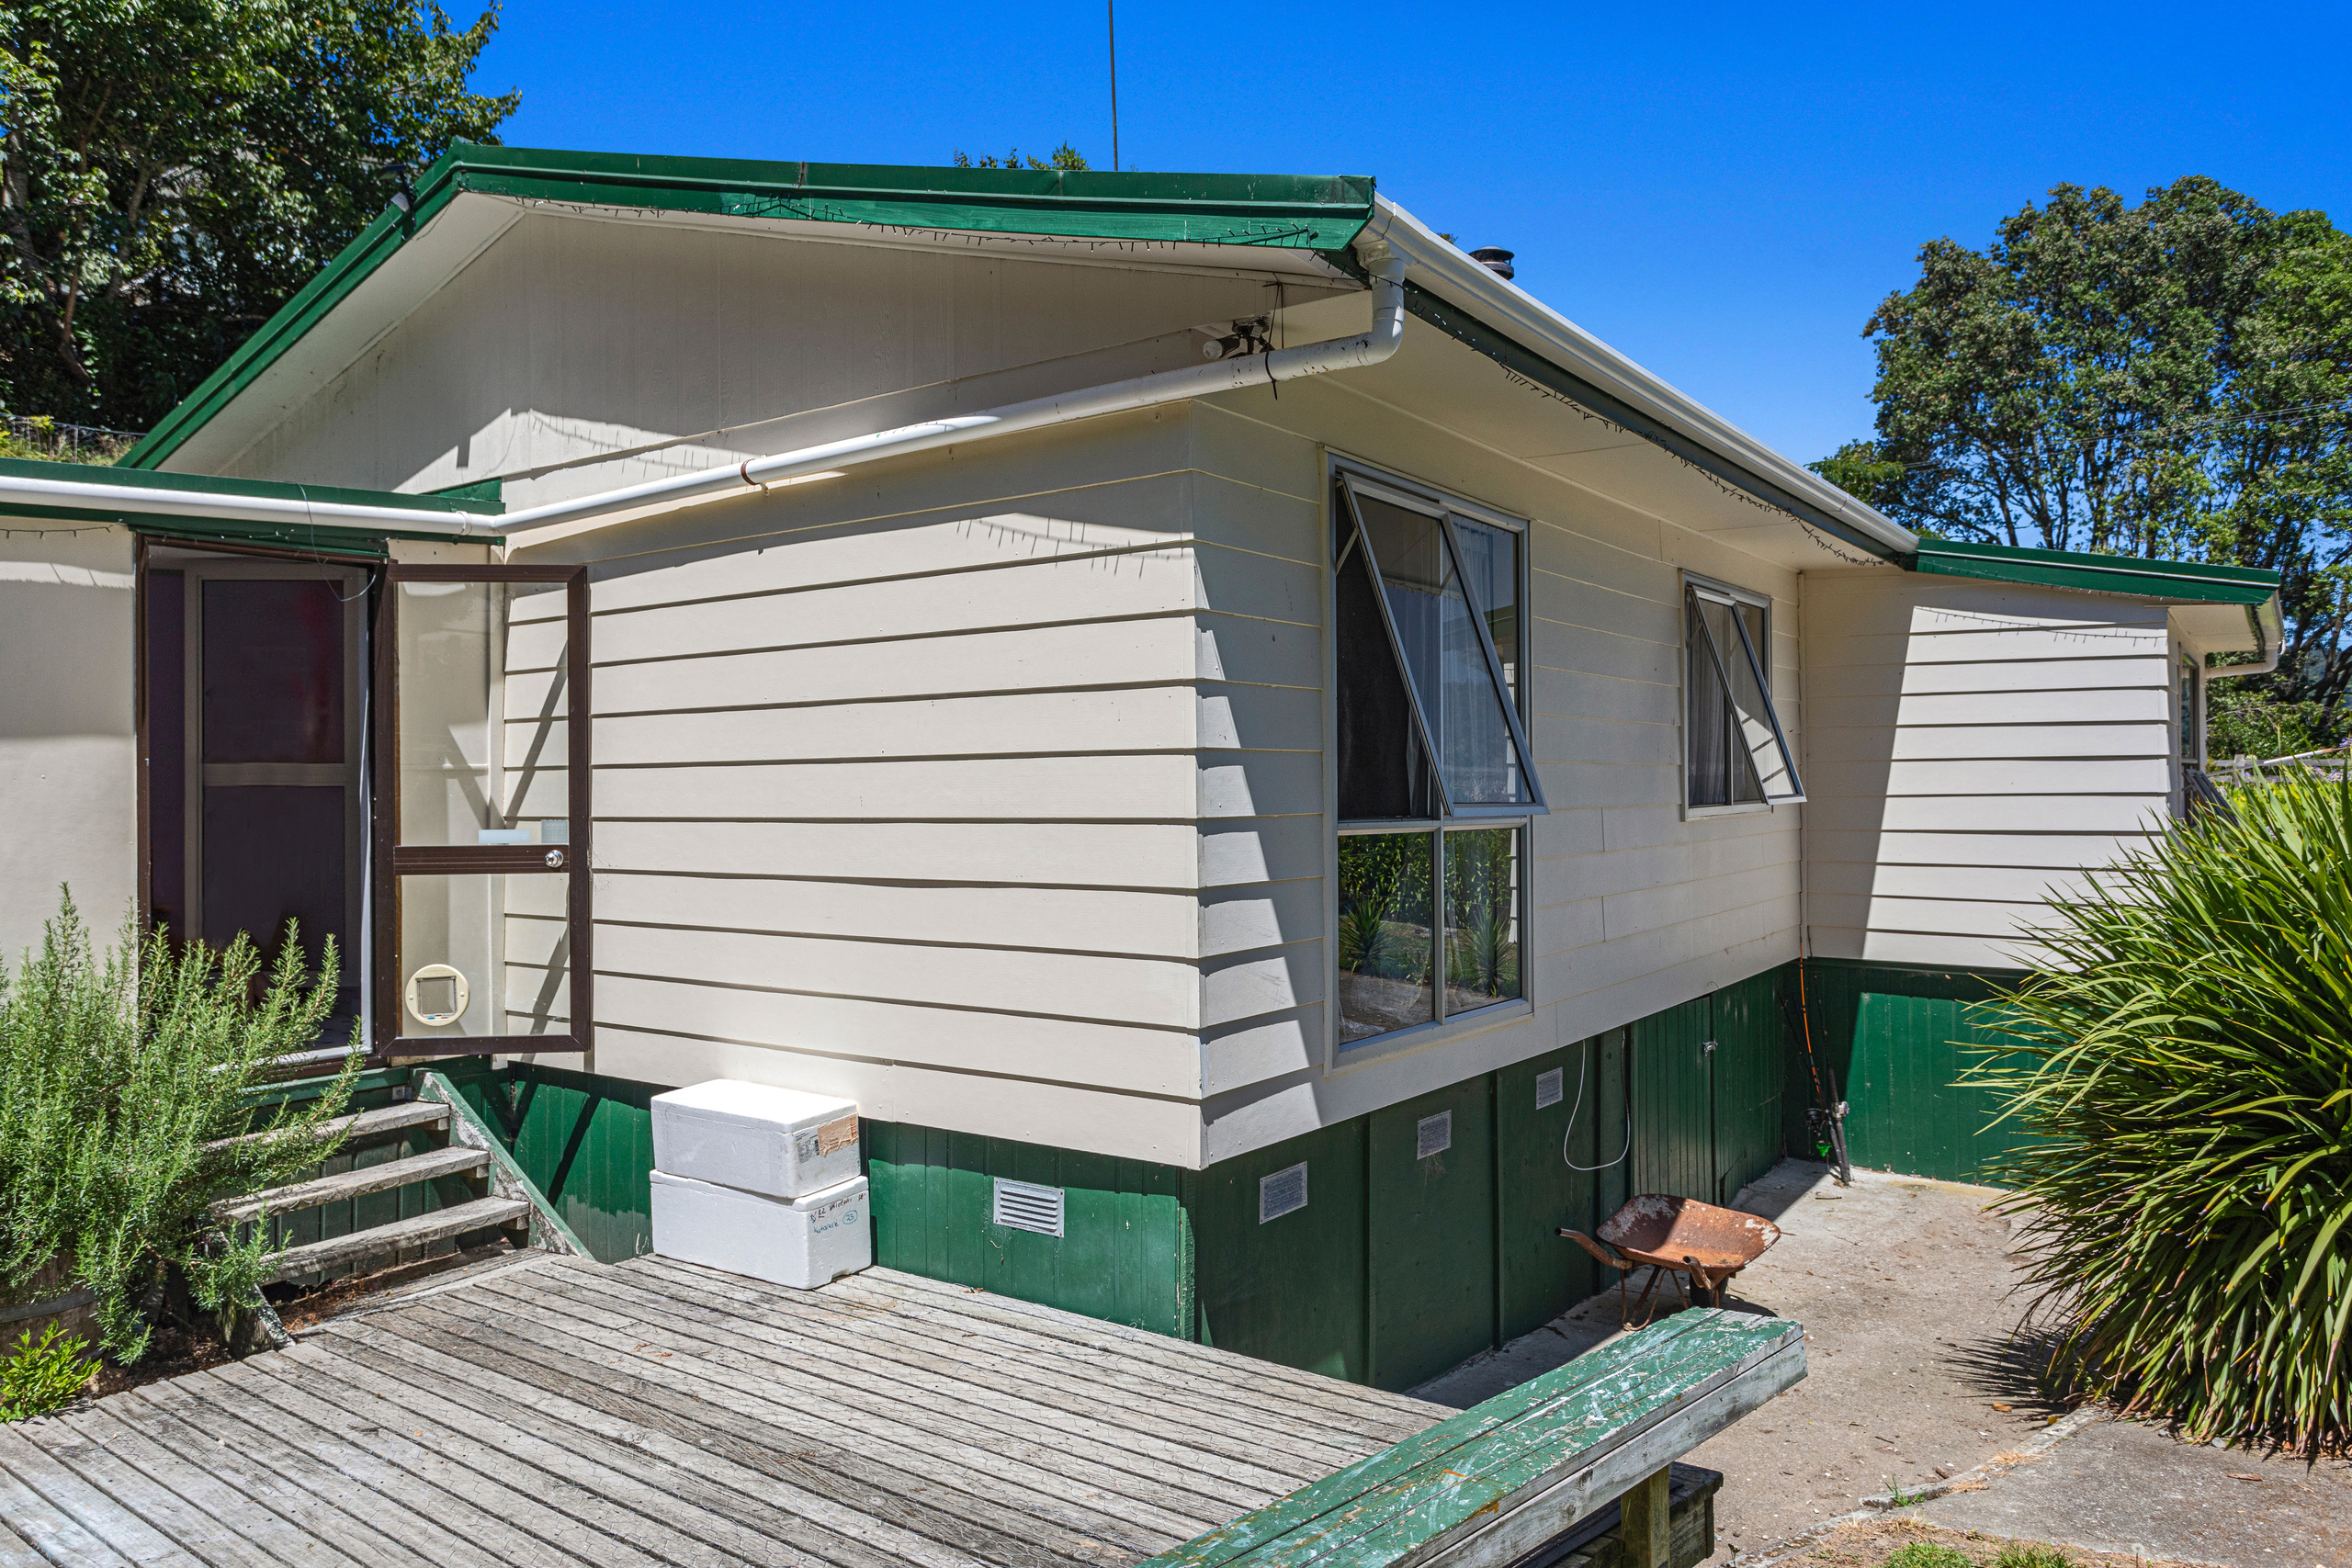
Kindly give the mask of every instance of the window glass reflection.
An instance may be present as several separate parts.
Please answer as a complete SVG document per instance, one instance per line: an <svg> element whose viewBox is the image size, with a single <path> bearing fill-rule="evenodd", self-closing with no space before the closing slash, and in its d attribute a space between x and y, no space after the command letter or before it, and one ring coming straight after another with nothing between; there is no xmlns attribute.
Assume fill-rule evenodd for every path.
<svg viewBox="0 0 2352 1568"><path fill-rule="evenodd" d="M1519 998L1521 993L1519 829L1450 831L1445 839L1446 984L1445 1010L1448 1015Z"/></svg>
<svg viewBox="0 0 2352 1568"><path fill-rule="evenodd" d="M1341 1046L1434 1019L1431 971L1433 836L1421 833L1341 836L1339 840L1338 996Z"/></svg>

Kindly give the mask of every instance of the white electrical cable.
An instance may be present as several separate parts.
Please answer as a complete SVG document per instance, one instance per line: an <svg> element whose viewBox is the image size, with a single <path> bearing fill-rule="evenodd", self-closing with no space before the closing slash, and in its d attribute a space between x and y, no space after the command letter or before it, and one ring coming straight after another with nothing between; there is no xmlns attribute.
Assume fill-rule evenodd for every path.
<svg viewBox="0 0 2352 1568"><path fill-rule="evenodd" d="M1569 1143L1585 1092L1590 1060L1590 1055L1581 1051L1578 1093L1564 1134L1561 1153L1564 1162L1573 1170L1589 1173L1610 1168L1623 1162L1630 1153L1630 1146L1633 1134L1630 1096L1626 1104L1624 1145L1617 1157L1600 1165L1590 1166L1579 1165L1568 1156Z"/></svg>

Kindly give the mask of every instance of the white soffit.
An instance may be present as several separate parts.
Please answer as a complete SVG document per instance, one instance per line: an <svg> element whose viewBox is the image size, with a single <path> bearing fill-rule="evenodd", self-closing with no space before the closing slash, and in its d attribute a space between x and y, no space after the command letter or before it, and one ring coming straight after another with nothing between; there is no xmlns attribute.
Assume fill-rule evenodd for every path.
<svg viewBox="0 0 2352 1568"><path fill-rule="evenodd" d="M223 473L250 445L328 386L434 294L466 268L524 214L514 203L468 193L450 201L242 390L158 466L164 472L211 474Z"/></svg>

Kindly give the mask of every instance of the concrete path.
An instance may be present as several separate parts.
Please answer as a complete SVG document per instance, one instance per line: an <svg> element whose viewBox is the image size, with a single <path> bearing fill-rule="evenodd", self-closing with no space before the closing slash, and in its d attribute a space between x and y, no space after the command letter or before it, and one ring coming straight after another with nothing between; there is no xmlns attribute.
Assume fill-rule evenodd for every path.
<svg viewBox="0 0 2352 1568"><path fill-rule="evenodd" d="M2096 1420L2044 1453L2010 1462L2061 1412L2035 1389L2036 1346L2011 1337L2026 1303L2016 1294L2009 1221L1985 1212L1995 1190L1863 1171L1841 1190L1821 1165L1786 1160L1739 1195L1737 1206L1776 1220L1784 1239L1736 1280L1726 1303L1797 1320L1806 1325L1810 1375L1803 1383L1687 1457L1727 1477L1717 1500L1718 1562L1773 1548L1894 1486L1914 1492L1996 1461L1995 1478L1895 1515L1961 1530L2235 1568L2345 1568L2352 1563L2352 1462L2312 1465L2177 1442L2156 1427ZM1622 1332L1614 1288L1533 1333L1411 1391L1419 1397L1462 1408L1569 1359Z"/></svg>
<svg viewBox="0 0 2352 1568"><path fill-rule="evenodd" d="M2024 1350L2008 1339L2020 1307L2010 1296L2009 1222L1984 1210L1998 1194L1990 1189L1858 1171L1854 1187L1840 1189L1819 1164L1786 1160L1740 1194L1737 1206L1775 1219L1784 1238L1736 1281L1725 1303L1796 1319L1807 1327L1810 1376L1787 1395L1697 1450L1688 1460L1726 1473L1717 1505L1720 1562L1740 1551L1768 1546L1852 1509L1893 1483L1915 1489L2010 1450L2061 1412L2036 1395ZM1618 1295L1613 1288L1537 1331L1412 1391L1417 1397L1464 1407L1575 1356L1619 1332Z"/></svg>
<svg viewBox="0 0 2352 1568"><path fill-rule="evenodd" d="M2154 1426L2104 1420L2073 1436L2038 1461L2017 1467L1981 1491L1951 1494L1903 1512L1935 1525L2045 1540L2080 1548L2250 1568L2340 1568L2352 1562L2352 1465L2337 1460L2309 1467L2299 1461L2179 1442Z"/></svg>

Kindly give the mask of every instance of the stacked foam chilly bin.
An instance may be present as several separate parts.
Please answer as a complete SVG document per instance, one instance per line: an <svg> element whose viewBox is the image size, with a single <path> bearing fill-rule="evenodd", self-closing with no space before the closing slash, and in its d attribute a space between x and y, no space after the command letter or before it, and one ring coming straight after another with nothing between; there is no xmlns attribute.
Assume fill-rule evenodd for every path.
<svg viewBox="0 0 2352 1568"><path fill-rule="evenodd" d="M655 1254L798 1289L814 1288L871 1265L873 1254L866 1179L859 1173L858 1116L854 1101L736 1080L713 1080L651 1098L655 1169L651 1177L651 1226Z"/></svg>

